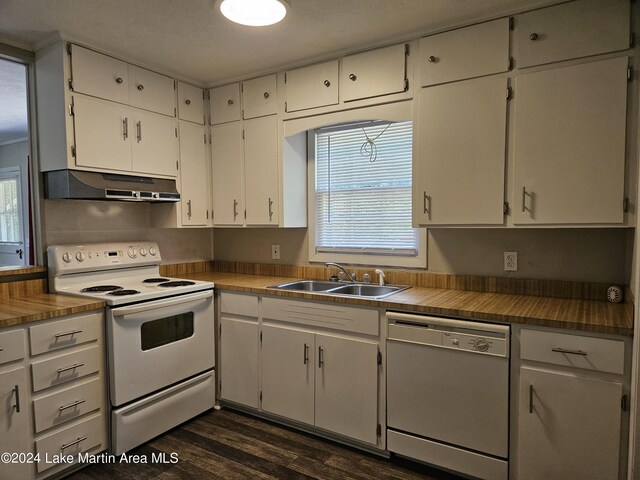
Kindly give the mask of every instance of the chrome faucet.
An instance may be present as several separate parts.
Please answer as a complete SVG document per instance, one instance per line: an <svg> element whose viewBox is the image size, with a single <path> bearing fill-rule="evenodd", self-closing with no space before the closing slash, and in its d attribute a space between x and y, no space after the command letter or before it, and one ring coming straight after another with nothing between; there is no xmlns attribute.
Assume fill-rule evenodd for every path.
<svg viewBox="0 0 640 480"><path fill-rule="evenodd" d="M326 261L325 266L329 267L330 266L334 266L341 270L343 272L344 272L348 280L353 283L356 283L354 276L356 276L349 273L348 272L343 266L337 263L331 262L327 262Z"/></svg>

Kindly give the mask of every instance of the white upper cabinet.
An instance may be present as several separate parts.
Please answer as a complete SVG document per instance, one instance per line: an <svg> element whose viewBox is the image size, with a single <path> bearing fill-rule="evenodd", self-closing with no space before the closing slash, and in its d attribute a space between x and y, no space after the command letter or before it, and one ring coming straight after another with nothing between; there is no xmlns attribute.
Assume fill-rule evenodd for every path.
<svg viewBox="0 0 640 480"><path fill-rule="evenodd" d="M248 119L277 113L277 96L276 75L272 74L242 82L243 114L243 118Z"/></svg>
<svg viewBox="0 0 640 480"><path fill-rule="evenodd" d="M509 18L503 18L498 20L487 22L427 37L421 39L419 49L420 81L422 86L426 86L487 75L508 71L509 67Z"/></svg>
<svg viewBox="0 0 640 480"><path fill-rule="evenodd" d="M338 104L339 99L338 94L338 60L327 62L287 71L285 75L286 90L285 94L286 98L286 111L291 112L324 106Z"/></svg>
<svg viewBox="0 0 640 480"><path fill-rule="evenodd" d="M472 224L500 225L504 223L503 207L506 146L507 79L503 77L488 77L475 80L424 88L420 93L419 121L415 123L418 149L414 160L416 167L414 171L417 177L414 181L414 223L422 225L437 225Z"/></svg>
<svg viewBox="0 0 640 480"><path fill-rule="evenodd" d="M124 104L129 104L129 76L127 63L76 45L70 45L72 85L74 91Z"/></svg>
<svg viewBox="0 0 640 480"><path fill-rule="evenodd" d="M242 123L238 121L217 125L211 128L212 141L212 176L213 205L214 215L213 222L215 226L242 226L244 222L243 161L243 154Z"/></svg>
<svg viewBox="0 0 640 480"><path fill-rule="evenodd" d="M132 143L132 172L143 173L150 175L157 175L176 176L178 171L179 145L177 134L177 124L175 119L152 113L137 110L130 113L130 135L133 133ZM133 132L131 131L133 125Z"/></svg>
<svg viewBox="0 0 640 480"><path fill-rule="evenodd" d="M515 91L514 176L514 196L516 204L512 207L514 224L595 224L622 223L624 218L625 131L626 123L627 72L628 60L626 56L583 64L521 75L516 78Z"/></svg>
<svg viewBox="0 0 640 480"><path fill-rule="evenodd" d="M206 226L209 222L209 174L207 148L205 141L205 127L182 121L179 126L180 152L181 216L182 225L197 226Z"/></svg>
<svg viewBox="0 0 640 480"><path fill-rule="evenodd" d="M177 91L178 89L178 115L179 119L200 124L205 124L204 110L204 102L203 89L182 82L178 82Z"/></svg>
<svg viewBox="0 0 640 480"><path fill-rule="evenodd" d="M130 105L135 107L173 117L175 114L175 88L174 79L133 65L129 65L129 91Z"/></svg>
<svg viewBox="0 0 640 480"><path fill-rule="evenodd" d="M240 120L241 118L240 84L238 83L228 85L214 88L209 91L210 101L210 115L209 124L214 125Z"/></svg>
<svg viewBox="0 0 640 480"><path fill-rule="evenodd" d="M344 57L341 61L340 94L343 102L403 92L407 89L406 68L406 57L407 45L399 44Z"/></svg>
<svg viewBox="0 0 640 480"><path fill-rule="evenodd" d="M520 68L626 49L630 47L630 0L579 0L522 14L515 17L514 45L516 66Z"/></svg>

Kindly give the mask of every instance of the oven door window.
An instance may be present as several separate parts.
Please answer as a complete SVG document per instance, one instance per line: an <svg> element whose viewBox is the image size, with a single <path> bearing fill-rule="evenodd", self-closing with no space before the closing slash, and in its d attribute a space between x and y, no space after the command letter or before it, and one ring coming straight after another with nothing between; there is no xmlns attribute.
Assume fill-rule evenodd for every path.
<svg viewBox="0 0 640 480"><path fill-rule="evenodd" d="M143 323L141 326L141 347L142 351L146 351L191 337L194 332L194 312L187 312L178 315L174 315Z"/></svg>

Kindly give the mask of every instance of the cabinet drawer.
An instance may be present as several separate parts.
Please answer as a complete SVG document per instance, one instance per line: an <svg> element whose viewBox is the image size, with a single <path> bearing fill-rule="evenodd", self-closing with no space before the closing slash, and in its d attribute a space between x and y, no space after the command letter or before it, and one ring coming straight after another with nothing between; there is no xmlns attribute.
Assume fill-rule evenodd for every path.
<svg viewBox="0 0 640 480"><path fill-rule="evenodd" d="M248 119L277 113L277 104L276 75L272 74L243 82L242 86L243 108L243 118Z"/></svg>
<svg viewBox="0 0 640 480"><path fill-rule="evenodd" d="M379 332L379 314L377 310L362 308L346 307L338 304L316 303L306 302L282 298L262 297L262 314L264 319L270 319L310 326L314 326L356 333L360 333L377 336Z"/></svg>
<svg viewBox="0 0 640 480"><path fill-rule="evenodd" d="M338 61L336 60L289 71L286 74L286 111L291 112L318 107L338 104Z"/></svg>
<svg viewBox="0 0 640 480"><path fill-rule="evenodd" d="M64 390L57 393L46 396L33 401L35 426L35 432L38 433L49 428L63 424L95 410L99 409L101 405L101 379L95 379Z"/></svg>
<svg viewBox="0 0 640 480"><path fill-rule="evenodd" d="M65 383L85 376L95 372L99 371L101 362L101 350L97 345L92 347L66 354L53 358L32 363L32 370L33 392L38 391L53 386Z"/></svg>
<svg viewBox="0 0 640 480"><path fill-rule="evenodd" d="M102 327L101 314L96 313L88 315L85 315L32 327L29 328L29 335L31 354L35 355L92 341L96 341L100 335Z"/></svg>
<svg viewBox="0 0 640 480"><path fill-rule="evenodd" d="M493 21L423 38L420 41L420 77L422 87L447 82L493 74L507 71L509 67L509 22L508 17Z"/></svg>
<svg viewBox="0 0 640 480"><path fill-rule="evenodd" d="M72 44L71 49L71 69L73 81L73 91L125 104L129 104L129 84L127 63L116 59Z"/></svg>
<svg viewBox="0 0 640 480"><path fill-rule="evenodd" d="M25 333L23 329L0 333L0 364L7 363L24 358L25 354L25 343L24 341Z"/></svg>
<svg viewBox="0 0 640 480"><path fill-rule="evenodd" d="M104 421L102 415L98 414L76 425L42 438L36 441L36 453L40 455L42 459L52 459L54 455L73 455L77 457L78 453L87 451L102 444L105 440ZM38 472L43 472L57 463L41 461L37 466Z"/></svg>
<svg viewBox="0 0 640 480"><path fill-rule="evenodd" d="M258 297L253 295L246 295L222 292L220 296L221 310L222 313L227 313L252 317L258 317Z"/></svg>
<svg viewBox="0 0 640 480"><path fill-rule="evenodd" d="M524 360L531 360L559 365L620 374L624 374L624 353L625 345L623 341L604 339L584 336L563 334L530 330L522 330L520 344L521 350L520 357Z"/></svg>
<svg viewBox="0 0 640 480"><path fill-rule="evenodd" d="M516 66L520 68L627 49L630 44L630 2L626 0L582 0L546 8L516 16L514 36Z"/></svg>
<svg viewBox="0 0 640 480"><path fill-rule="evenodd" d="M238 83L215 88L210 90L210 124L215 125L240 120L241 116L240 87Z"/></svg>
<svg viewBox="0 0 640 480"><path fill-rule="evenodd" d="M200 124L204 124L204 105L203 90L200 88L180 82L178 82L178 115L180 119Z"/></svg>
<svg viewBox="0 0 640 480"><path fill-rule="evenodd" d="M175 116L175 95L174 82L172 78L135 66L129 64L129 79L130 101L131 106L151 111L173 117Z"/></svg>

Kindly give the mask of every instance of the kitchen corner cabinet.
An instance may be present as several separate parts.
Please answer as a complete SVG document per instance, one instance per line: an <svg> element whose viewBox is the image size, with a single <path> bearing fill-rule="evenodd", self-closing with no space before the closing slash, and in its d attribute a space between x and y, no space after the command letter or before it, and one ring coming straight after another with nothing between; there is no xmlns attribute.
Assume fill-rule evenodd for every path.
<svg viewBox="0 0 640 480"><path fill-rule="evenodd" d="M187 84L183 82L177 82L178 119L204 125L205 121L204 106L204 90L195 86Z"/></svg>
<svg viewBox="0 0 640 480"><path fill-rule="evenodd" d="M422 88L419 94L419 118L415 125L417 141L417 153L414 160L416 178L413 195L414 223L421 225L503 225L504 185L506 150L507 79L503 77L487 77L480 79Z"/></svg>
<svg viewBox="0 0 640 480"><path fill-rule="evenodd" d="M214 88L209 91L209 125L216 125L233 121L237 121L241 120L242 114L242 109L240 99L240 83L236 83Z"/></svg>
<svg viewBox="0 0 640 480"><path fill-rule="evenodd" d="M515 17L514 40L516 67L520 68L623 50L630 48L630 0L579 0L524 13Z"/></svg>
<svg viewBox="0 0 640 480"><path fill-rule="evenodd" d="M277 95L276 74L272 74L242 82L241 87L243 111L243 119L249 119L269 115L273 115L278 112Z"/></svg>
<svg viewBox="0 0 640 480"><path fill-rule="evenodd" d="M325 106L338 104L339 99L338 80L339 64L338 60L331 61L287 71L285 74L285 96L286 100L285 109L286 112L292 112Z"/></svg>
<svg viewBox="0 0 640 480"><path fill-rule="evenodd" d="M625 200L625 143L628 57L620 57L520 75L515 79L514 188L513 222L517 225L546 224L622 224L625 218L624 208Z"/></svg>

